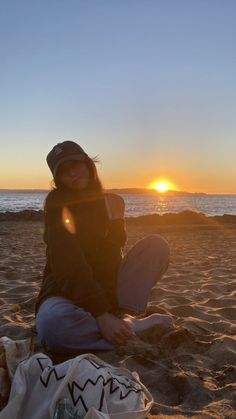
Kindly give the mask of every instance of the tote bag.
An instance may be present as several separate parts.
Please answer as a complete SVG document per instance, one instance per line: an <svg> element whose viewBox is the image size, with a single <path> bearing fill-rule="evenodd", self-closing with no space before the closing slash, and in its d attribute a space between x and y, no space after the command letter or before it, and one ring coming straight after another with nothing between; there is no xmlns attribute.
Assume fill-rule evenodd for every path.
<svg viewBox="0 0 236 419"><path fill-rule="evenodd" d="M140 380L137 373L124 368L115 367L105 362L93 354L83 354L59 364L53 365L51 359L43 353L37 353L19 364L13 378L10 395L7 406L0 413L0 419L47 419L88 418L137 419L146 418L153 403L153 399L150 393ZM62 414L63 404L65 408Z"/></svg>

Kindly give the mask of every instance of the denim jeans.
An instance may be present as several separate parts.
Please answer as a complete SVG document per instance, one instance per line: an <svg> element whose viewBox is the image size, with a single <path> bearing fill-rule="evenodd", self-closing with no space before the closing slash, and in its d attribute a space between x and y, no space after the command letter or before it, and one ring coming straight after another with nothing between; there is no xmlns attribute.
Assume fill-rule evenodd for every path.
<svg viewBox="0 0 236 419"><path fill-rule="evenodd" d="M36 327L38 335L40 341L48 350L63 353L76 351L105 350L111 350L114 346L104 339L99 330L96 320L90 313L75 305L68 299L61 297L50 297L41 304L36 317ZM117 281L117 296L119 305L122 309L138 313L144 312L147 306L148 300L151 290L166 271L168 267L170 253L168 243L159 234L150 234L135 243L133 247L128 251L121 262L118 272Z"/></svg>

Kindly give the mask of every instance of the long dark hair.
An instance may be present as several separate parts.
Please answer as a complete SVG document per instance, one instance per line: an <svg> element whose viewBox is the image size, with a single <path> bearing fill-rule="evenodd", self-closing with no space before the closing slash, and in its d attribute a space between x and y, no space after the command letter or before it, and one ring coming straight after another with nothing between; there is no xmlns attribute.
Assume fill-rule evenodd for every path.
<svg viewBox="0 0 236 419"><path fill-rule="evenodd" d="M56 176L52 179L51 184L52 189L49 193L45 200L44 205L44 209L48 203L48 196L53 194L55 198L55 191L58 196L60 202L67 203L74 203L78 201L93 200L97 198L101 198L104 196L105 190L99 177L97 172L97 168L95 163L101 163L97 156L93 157L86 156L84 161L88 168L89 172L89 179L88 186L84 189L80 191L71 190L70 188L66 187L59 177ZM54 201L54 205L58 205Z"/></svg>

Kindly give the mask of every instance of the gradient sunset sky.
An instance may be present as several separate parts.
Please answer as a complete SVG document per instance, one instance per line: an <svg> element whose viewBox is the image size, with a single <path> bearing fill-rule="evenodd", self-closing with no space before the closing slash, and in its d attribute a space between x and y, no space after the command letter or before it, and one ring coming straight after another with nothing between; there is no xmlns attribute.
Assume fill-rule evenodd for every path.
<svg viewBox="0 0 236 419"><path fill-rule="evenodd" d="M50 188L51 176L45 160L47 154L56 143L65 140L76 140L91 157L98 156L102 162L97 166L104 188L137 187L148 187L160 178L172 183L176 189L192 192L221 193L236 193L236 1L232 0L62 0L8 0L0 2L0 47L1 55L0 78L1 87L0 104L0 141L1 149L0 188Z"/></svg>

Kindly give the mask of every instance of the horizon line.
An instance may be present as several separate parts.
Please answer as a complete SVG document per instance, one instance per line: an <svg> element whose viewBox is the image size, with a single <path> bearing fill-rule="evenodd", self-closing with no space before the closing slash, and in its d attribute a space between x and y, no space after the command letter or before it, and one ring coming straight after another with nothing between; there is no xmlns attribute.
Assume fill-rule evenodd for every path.
<svg viewBox="0 0 236 419"><path fill-rule="evenodd" d="M222 192L213 192L215 193L209 192L198 192L180 191L176 189L170 189L165 192L160 192L155 189L156 188L138 187L114 187L112 188L103 188L106 190L111 190L134 189L132 190L139 189L143 189L155 191L157 194L164 195L169 192L176 192L189 194L208 195L236 195L236 192L232 193ZM51 188L47 189L43 188L0 188L0 192L3 191L38 191L47 192L51 190Z"/></svg>

